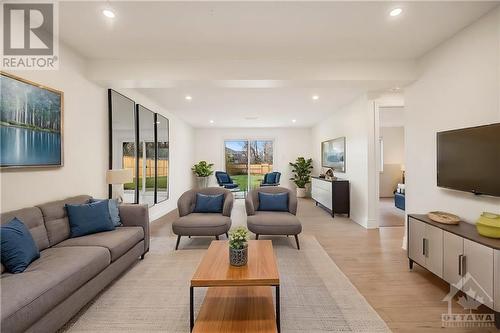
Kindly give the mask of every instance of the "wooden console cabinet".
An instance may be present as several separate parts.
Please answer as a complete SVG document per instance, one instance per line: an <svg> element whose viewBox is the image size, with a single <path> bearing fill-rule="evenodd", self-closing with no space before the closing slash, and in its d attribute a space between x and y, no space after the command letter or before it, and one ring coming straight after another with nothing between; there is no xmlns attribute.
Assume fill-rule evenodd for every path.
<svg viewBox="0 0 500 333"><path fill-rule="evenodd" d="M332 181L317 177L312 177L312 186L311 190L312 198L316 203L316 205L320 205L332 214L332 218L336 214L347 214L348 218L350 215L350 198L349 181L340 179L334 180Z"/></svg>
<svg viewBox="0 0 500 333"><path fill-rule="evenodd" d="M474 225L462 222L458 225L450 225L442 224L432 221L425 215L409 214L408 219L408 240L407 247L410 269L412 269L414 262L427 269L449 283L454 285L468 295L495 311L495 325L500 329L500 239L487 238L479 235Z"/></svg>

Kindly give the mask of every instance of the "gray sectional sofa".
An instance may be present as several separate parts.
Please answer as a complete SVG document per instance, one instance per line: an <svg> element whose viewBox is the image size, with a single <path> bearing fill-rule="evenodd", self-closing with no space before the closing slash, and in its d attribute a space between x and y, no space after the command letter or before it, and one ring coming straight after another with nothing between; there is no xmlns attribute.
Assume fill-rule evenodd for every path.
<svg viewBox="0 0 500 333"><path fill-rule="evenodd" d="M141 257L149 250L149 222L147 205L120 205L119 212L123 225L114 230L70 239L70 228L64 204L81 204L86 202L92 197L83 195L1 214L0 219L2 225L16 216L27 225L40 251L40 258L31 263L23 273L13 274L5 272L3 267L0 281L1 293L1 332L54 332L62 326L105 287Z"/></svg>

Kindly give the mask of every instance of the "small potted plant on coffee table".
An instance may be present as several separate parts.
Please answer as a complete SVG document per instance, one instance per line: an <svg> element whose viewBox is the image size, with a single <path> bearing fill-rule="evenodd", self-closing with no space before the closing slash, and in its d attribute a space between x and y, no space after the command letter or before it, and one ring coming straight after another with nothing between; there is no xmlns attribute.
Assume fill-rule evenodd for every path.
<svg viewBox="0 0 500 333"><path fill-rule="evenodd" d="M243 266L247 264L248 256L248 230L244 227L239 227L229 232L229 260L231 265L236 266Z"/></svg>

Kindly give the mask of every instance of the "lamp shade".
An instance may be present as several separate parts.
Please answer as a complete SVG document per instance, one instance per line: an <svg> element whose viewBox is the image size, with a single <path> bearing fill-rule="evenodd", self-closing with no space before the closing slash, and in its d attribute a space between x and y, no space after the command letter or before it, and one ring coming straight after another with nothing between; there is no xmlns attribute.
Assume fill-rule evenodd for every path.
<svg viewBox="0 0 500 333"><path fill-rule="evenodd" d="M132 169L116 169L112 170L108 170L106 174L106 180L107 184L122 184L129 183L133 181L133 174Z"/></svg>
<svg viewBox="0 0 500 333"><path fill-rule="evenodd" d="M401 164L401 171L405 171L405 164Z"/></svg>

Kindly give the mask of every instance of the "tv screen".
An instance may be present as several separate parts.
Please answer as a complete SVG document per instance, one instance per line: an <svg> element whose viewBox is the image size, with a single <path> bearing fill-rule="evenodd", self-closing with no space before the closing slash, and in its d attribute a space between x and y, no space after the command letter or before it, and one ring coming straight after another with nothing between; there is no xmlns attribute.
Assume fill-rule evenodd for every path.
<svg viewBox="0 0 500 333"><path fill-rule="evenodd" d="M441 132L437 133L437 185L441 187L470 192L477 194L482 194L500 197L500 123L489 125Z"/></svg>

